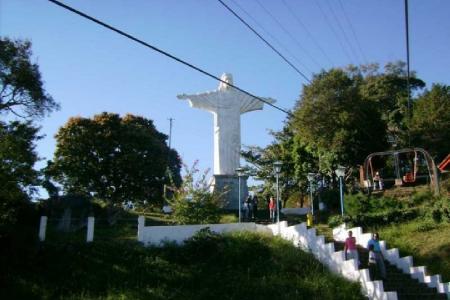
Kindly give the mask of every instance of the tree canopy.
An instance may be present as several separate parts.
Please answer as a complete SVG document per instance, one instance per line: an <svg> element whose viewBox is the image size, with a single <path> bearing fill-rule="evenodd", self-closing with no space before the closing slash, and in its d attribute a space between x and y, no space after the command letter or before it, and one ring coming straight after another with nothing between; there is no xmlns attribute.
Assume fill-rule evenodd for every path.
<svg viewBox="0 0 450 300"><path fill-rule="evenodd" d="M166 143L167 136L157 131L151 120L129 114L121 117L117 114L104 112L91 118L73 117L56 133L57 146L53 163L49 166L49 170L62 185L66 191L73 192L94 193L99 197L114 203L120 202L125 200L157 202L162 201L163 185L168 184L172 181L179 184L181 180L180 175L181 162L176 151L169 149Z"/></svg>
<svg viewBox="0 0 450 300"><path fill-rule="evenodd" d="M414 105L413 115L411 123L411 132L414 145L422 147L429 151L435 159L437 163L445 157L450 151L450 86L439 84L434 84L431 89L424 92L417 100Z"/></svg>
<svg viewBox="0 0 450 300"><path fill-rule="evenodd" d="M29 41L13 40L7 38L0 38L0 113L11 113L18 117L27 118L39 118L44 116L54 110L60 107L45 90L43 86L43 81L37 64L31 61L31 44Z"/></svg>
<svg viewBox="0 0 450 300"><path fill-rule="evenodd" d="M421 95L414 106L414 115L410 123L407 107L408 92L405 66L403 62L387 63L383 70L376 64L324 70L314 76L311 83L304 86L299 99L281 131L273 134L275 138L273 143L264 148L250 146L242 154L253 170L271 186L273 181L272 163L277 160L283 161L282 180L283 196L287 197L295 192L305 193L308 186L306 175L310 172L319 173L330 179L333 186L334 171L340 164L356 172L355 167L363 163L368 154L378 151L383 151L393 147L408 147L408 128L414 134L417 147L431 142L433 146L424 147L439 155L448 150L449 131L448 102L448 86L435 86ZM425 83L412 72L410 83L414 103L415 97L421 89L425 87Z"/></svg>
<svg viewBox="0 0 450 300"><path fill-rule="evenodd" d="M0 180L1 184L0 193L0 227L9 224L14 224L16 220L18 212L18 208L26 202L34 191L34 187L38 184L38 172L32 168L38 159L35 149L34 142L40 138L37 134L38 128L32 126L29 122L25 123L15 121L8 124L0 122Z"/></svg>

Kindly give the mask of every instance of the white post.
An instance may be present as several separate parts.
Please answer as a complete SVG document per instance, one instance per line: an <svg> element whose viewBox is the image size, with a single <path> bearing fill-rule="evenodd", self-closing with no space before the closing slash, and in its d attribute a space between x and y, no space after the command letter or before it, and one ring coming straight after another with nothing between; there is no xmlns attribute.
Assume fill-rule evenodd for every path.
<svg viewBox="0 0 450 300"><path fill-rule="evenodd" d="M341 176L339 176L340 190L340 194L341 210L341 216L344 216L344 202L343 185L343 177Z"/></svg>
<svg viewBox="0 0 450 300"><path fill-rule="evenodd" d="M93 217L88 217L87 232L86 242L92 242L94 238L94 226L95 218Z"/></svg>
<svg viewBox="0 0 450 300"><path fill-rule="evenodd" d="M238 223L241 223L241 177L239 173L238 175L238 184L239 188L238 195L239 200L238 207L239 211L238 216L239 214L239 219Z"/></svg>
<svg viewBox="0 0 450 300"><path fill-rule="evenodd" d="M139 216L138 219L138 232L137 239L139 242L143 242L143 230L145 226L145 217L143 216Z"/></svg>
<svg viewBox="0 0 450 300"><path fill-rule="evenodd" d="M39 240L41 241L45 241L46 234L46 230L48 217L46 216L41 216L40 220L39 235Z"/></svg>

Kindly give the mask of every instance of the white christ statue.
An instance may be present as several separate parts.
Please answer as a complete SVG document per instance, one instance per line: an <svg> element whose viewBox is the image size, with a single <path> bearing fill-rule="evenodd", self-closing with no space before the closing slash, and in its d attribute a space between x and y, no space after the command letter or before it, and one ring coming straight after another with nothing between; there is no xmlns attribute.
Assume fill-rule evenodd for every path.
<svg viewBox="0 0 450 300"><path fill-rule="evenodd" d="M260 100L239 91L225 83L220 82L218 89L214 91L191 95L182 94L177 96L179 99L188 100L191 107L197 108L211 112L214 117L214 175L234 175L239 165L241 141L240 128L240 115L255 110L262 110L264 103ZM221 77L222 80L233 85L233 79L231 74L224 73ZM268 98L261 98L270 103L274 103L275 100Z"/></svg>

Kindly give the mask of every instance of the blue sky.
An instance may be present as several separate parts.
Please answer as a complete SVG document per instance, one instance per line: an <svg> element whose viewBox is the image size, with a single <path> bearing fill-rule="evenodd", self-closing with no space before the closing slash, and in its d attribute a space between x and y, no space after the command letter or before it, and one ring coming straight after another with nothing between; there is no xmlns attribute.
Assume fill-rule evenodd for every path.
<svg viewBox="0 0 450 300"><path fill-rule="evenodd" d="M190 94L217 89L218 83L207 77L44 0L0 0L0 35L32 40L34 57L40 66L46 89L61 105L61 109L39 123L46 137L38 143L37 149L41 158L52 159L55 148L54 133L72 116L90 117L104 111L122 114L133 113L153 120L159 131L169 134L169 117L174 118L172 145L189 166L198 158L201 169L213 168L213 122L211 113L190 108L187 102L179 100L175 96L184 93ZM218 76L225 72L232 73L236 85L256 95L274 98L282 108L291 109L300 94L305 81L220 4L214 0L95 0L66 0L65 3L192 63ZM358 0L270 0L223 0L263 35L303 72L308 76L323 69L367 62L374 62L384 65L387 61L406 60L403 0L364 1ZM433 83L450 84L450 0L410 0L410 31L411 67L429 86ZM281 129L286 116L281 112L268 107L263 110L242 115L242 144L265 146L273 140L268 131Z"/></svg>

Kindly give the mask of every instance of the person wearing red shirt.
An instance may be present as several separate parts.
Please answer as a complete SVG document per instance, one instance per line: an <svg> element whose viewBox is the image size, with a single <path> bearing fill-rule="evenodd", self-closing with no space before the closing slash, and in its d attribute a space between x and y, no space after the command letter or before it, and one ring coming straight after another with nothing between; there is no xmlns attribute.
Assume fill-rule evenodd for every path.
<svg viewBox="0 0 450 300"><path fill-rule="evenodd" d="M344 245L344 249L345 259L356 259L356 261L359 267L359 257L356 244L356 240L355 237L352 236L352 231L348 231L348 236L346 240Z"/></svg>

